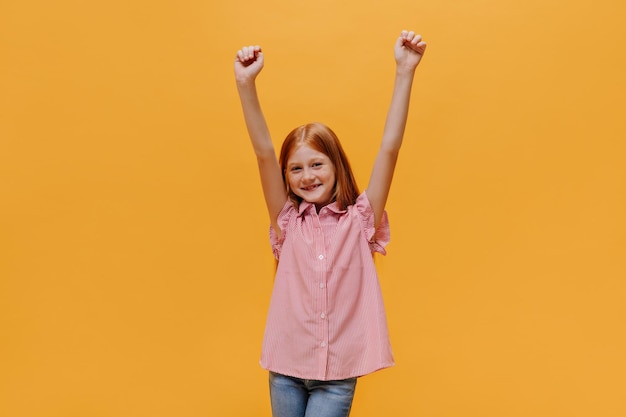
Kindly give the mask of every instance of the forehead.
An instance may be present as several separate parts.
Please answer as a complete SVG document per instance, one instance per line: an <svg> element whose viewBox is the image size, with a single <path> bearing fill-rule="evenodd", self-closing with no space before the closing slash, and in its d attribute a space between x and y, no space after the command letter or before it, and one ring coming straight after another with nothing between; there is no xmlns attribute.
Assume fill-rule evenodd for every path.
<svg viewBox="0 0 626 417"><path fill-rule="evenodd" d="M293 150L288 159L288 164L294 163L305 162L309 160L316 159L329 159L327 155L313 148L306 144L302 144Z"/></svg>

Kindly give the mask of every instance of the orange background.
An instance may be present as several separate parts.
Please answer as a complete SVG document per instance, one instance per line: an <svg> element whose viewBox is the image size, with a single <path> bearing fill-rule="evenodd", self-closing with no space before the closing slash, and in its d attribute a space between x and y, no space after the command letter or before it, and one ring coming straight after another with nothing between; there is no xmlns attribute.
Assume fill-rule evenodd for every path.
<svg viewBox="0 0 626 417"><path fill-rule="evenodd" d="M417 29L430 45L418 71L406 139L388 206L393 231L388 257L377 257L397 366L359 380L353 416L440 417L622 417L626 415L626 193L625 144L626 5L618 0L353 1L83 1L8 0L0 4L0 417L270 416L266 373L257 365L274 266L267 239L267 220L253 153L246 135L231 68L235 50L247 43L262 44L267 64L258 81L262 102L277 145L291 128L313 120L328 123L341 137L361 186L365 186L382 129L394 79L393 44L401 28Z"/></svg>

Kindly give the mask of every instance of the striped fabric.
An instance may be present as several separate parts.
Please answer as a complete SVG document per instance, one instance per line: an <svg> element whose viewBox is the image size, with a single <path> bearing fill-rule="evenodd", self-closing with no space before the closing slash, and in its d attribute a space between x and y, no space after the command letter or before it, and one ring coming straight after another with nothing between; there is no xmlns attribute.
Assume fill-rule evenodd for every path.
<svg viewBox="0 0 626 417"><path fill-rule="evenodd" d="M270 239L275 256L279 261L266 326L260 365L270 371L304 379L337 380L360 376L394 365L389 341L385 310L372 254L376 251L385 254L385 247L389 240L389 226L385 212L379 228L374 230L374 215L365 193L361 193L354 205L340 211L336 202L322 208L318 215L313 204L303 201L298 210L288 201L277 219L283 235L279 238L270 227Z"/></svg>

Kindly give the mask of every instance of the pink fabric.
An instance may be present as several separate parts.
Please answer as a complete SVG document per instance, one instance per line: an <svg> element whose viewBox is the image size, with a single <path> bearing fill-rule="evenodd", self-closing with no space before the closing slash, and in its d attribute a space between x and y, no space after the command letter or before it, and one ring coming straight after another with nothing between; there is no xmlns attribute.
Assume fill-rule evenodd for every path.
<svg viewBox="0 0 626 417"><path fill-rule="evenodd" d="M304 379L335 380L361 376L393 365L383 300L372 255L374 251L384 254L389 238L389 224L385 213L377 230L374 230L374 214L365 193L361 193L354 205L341 211L335 202L323 208L318 215L313 204L303 202L297 211L289 201L278 216L278 223L282 232L281 239L270 227L270 239L275 256L279 261L266 326L260 366L271 371Z"/></svg>

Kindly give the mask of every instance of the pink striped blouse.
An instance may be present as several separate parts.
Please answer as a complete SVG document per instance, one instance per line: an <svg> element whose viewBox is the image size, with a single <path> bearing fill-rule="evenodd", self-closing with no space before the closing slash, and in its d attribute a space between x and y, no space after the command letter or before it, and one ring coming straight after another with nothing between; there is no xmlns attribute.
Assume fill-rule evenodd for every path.
<svg viewBox="0 0 626 417"><path fill-rule="evenodd" d="M275 256L279 261L266 326L260 363L263 368L278 373L304 379L325 380L337 380L360 376L394 365L382 296L373 259L373 252L386 253L384 248L389 240L389 226L386 212L378 228L374 229L374 214L366 195L362 192L355 204L342 211L335 202L321 209L318 215L313 204L302 202L298 210L288 201L277 218L282 232L281 239L270 227L270 239Z"/></svg>

